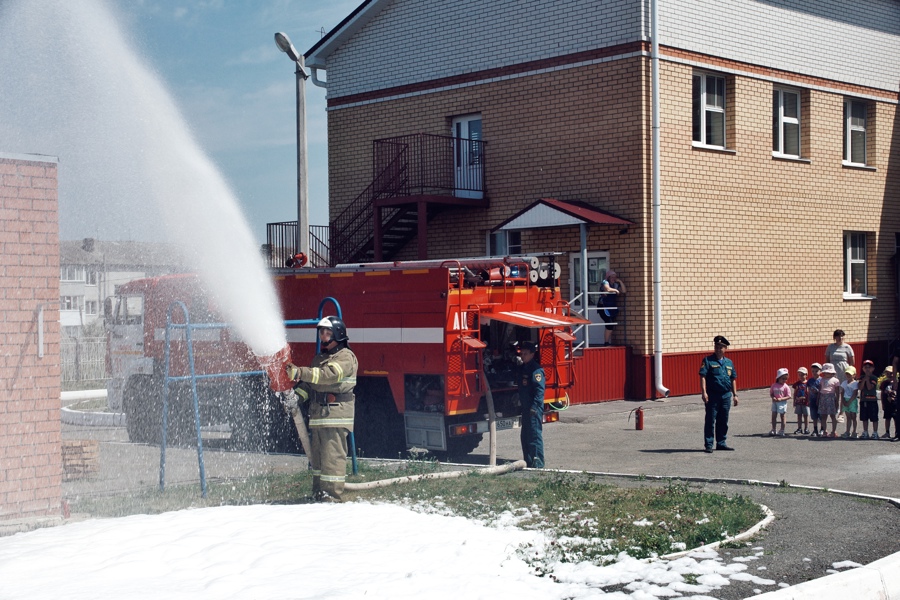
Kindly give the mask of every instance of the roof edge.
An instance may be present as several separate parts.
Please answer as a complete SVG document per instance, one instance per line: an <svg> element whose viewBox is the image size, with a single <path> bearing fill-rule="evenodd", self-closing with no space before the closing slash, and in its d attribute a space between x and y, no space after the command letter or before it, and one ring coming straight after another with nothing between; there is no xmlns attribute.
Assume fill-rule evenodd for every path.
<svg viewBox="0 0 900 600"><path fill-rule="evenodd" d="M305 66L312 68L324 69L326 59L343 43L362 28L393 0L364 0L361 4L315 44L304 54Z"/></svg>

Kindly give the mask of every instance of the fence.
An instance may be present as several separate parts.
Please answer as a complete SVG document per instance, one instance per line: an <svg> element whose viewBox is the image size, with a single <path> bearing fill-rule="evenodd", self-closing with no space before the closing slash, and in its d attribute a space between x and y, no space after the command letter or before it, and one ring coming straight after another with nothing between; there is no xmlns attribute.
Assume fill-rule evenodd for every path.
<svg viewBox="0 0 900 600"><path fill-rule="evenodd" d="M93 337L71 338L63 337L60 348L61 358L61 378L62 382L102 380L107 378L106 365L107 342L105 337Z"/></svg>

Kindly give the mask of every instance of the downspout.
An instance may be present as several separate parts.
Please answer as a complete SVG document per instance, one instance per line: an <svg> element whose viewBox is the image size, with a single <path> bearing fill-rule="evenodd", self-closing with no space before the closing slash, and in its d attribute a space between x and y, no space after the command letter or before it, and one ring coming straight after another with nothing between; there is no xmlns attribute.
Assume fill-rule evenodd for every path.
<svg viewBox="0 0 900 600"><path fill-rule="evenodd" d="M318 78L318 69L314 67L310 67L312 83L317 86L323 88L327 89L327 81L323 81Z"/></svg>
<svg viewBox="0 0 900 600"><path fill-rule="evenodd" d="M668 397L670 390L663 385L662 378L663 371L662 358L662 338L661 259L660 168L659 61L658 26L658 0L650 0L651 14L651 77L652 131L652 169L653 243L653 276L654 298L654 367L656 391L664 397Z"/></svg>

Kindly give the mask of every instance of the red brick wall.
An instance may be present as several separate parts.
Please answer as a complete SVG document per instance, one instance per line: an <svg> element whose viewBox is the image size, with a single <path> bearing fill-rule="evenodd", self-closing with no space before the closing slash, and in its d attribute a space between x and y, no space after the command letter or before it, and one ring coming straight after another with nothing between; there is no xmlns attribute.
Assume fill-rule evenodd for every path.
<svg viewBox="0 0 900 600"><path fill-rule="evenodd" d="M60 341L59 316L59 253L57 187L57 165L54 159L11 157L0 153L0 520L59 514L61 502ZM40 356L38 323L41 306L43 310L43 357Z"/></svg>

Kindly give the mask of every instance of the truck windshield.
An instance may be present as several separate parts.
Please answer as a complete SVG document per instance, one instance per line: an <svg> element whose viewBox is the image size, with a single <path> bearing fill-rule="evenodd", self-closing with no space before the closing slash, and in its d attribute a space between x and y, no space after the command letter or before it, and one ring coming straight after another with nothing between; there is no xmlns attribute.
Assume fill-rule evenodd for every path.
<svg viewBox="0 0 900 600"><path fill-rule="evenodd" d="M118 325L130 325L143 323L143 296L118 296L114 300L112 323Z"/></svg>

